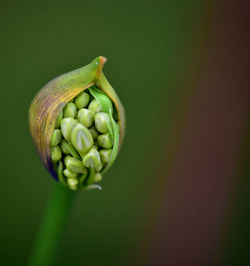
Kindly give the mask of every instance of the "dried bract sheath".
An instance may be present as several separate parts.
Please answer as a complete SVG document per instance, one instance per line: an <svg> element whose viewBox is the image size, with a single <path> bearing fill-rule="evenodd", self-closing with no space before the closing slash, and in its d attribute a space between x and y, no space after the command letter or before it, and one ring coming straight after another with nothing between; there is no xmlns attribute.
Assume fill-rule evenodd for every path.
<svg viewBox="0 0 250 266"><path fill-rule="evenodd" d="M107 80L102 71L106 58L100 56L86 66L58 77L51 81L41 89L32 101L29 112L29 123L32 138L39 154L44 164L56 180L73 190L77 190L83 187L90 189L100 187L96 184L102 180L102 176L111 166L114 162L123 139L125 131L125 113L122 105L116 93Z"/></svg>

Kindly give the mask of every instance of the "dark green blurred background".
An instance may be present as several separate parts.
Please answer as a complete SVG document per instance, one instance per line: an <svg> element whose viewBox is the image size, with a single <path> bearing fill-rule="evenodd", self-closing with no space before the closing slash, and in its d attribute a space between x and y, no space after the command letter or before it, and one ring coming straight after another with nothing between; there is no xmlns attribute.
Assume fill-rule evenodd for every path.
<svg viewBox="0 0 250 266"><path fill-rule="evenodd" d="M127 130L124 143L116 163L104 179L102 191L80 192L74 206L59 258L59 265L132 265L147 264L147 257L155 257L150 255L150 242L154 237L157 220L161 219L160 213L166 213L164 202L167 175L163 170L169 168L176 153L177 142L181 144L179 137L189 120L185 118L187 110L192 104L193 95L199 88L198 83L202 80L201 69L206 73L204 60L209 59L211 36L223 8L223 2L217 7L216 3L208 1L61 1L47 2L5 1L1 3L0 18L1 40L0 46L1 110L1 178L0 261L0 265L24 265L35 237L48 198L54 182L38 158L31 140L28 127L28 110L30 102L39 89L50 80L58 75L88 64L96 56L102 55L108 58L104 71L108 79L117 92L126 109L127 117ZM224 216L226 226L212 232L221 235L220 245L215 239L215 250L204 257L229 263L240 259L244 262L249 261L248 253L242 252L243 248L249 247L250 237L241 243L236 227L244 225L245 215L249 221L249 211L234 214L234 210L242 205L237 197L232 200L229 194L236 193L231 183L227 196L229 204L224 208L232 210ZM242 127L243 141L238 145L242 151L246 145L248 130ZM247 163L243 163L239 167L240 176L244 176L247 170ZM241 152L237 159L246 162L246 154ZM237 250L233 245L235 240L243 247ZM249 184L243 192L248 195ZM168 265L167 261L163 260L161 265ZM248 113L248 109L244 109L243 114ZM174 193L178 199L178 190ZM151 261L151 265L159 265Z"/></svg>

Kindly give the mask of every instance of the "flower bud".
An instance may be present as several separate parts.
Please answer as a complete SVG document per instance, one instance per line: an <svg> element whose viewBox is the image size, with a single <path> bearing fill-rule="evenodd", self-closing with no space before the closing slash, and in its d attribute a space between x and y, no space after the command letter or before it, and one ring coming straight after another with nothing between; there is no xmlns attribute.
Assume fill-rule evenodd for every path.
<svg viewBox="0 0 250 266"><path fill-rule="evenodd" d="M86 127L87 127L87 128L91 126L94 120L94 111L87 109L83 108L78 111L77 116L78 121Z"/></svg>
<svg viewBox="0 0 250 266"><path fill-rule="evenodd" d="M61 150L59 146L55 146L57 147L53 147L51 150L51 158L53 162L56 162L60 160L62 156Z"/></svg>
<svg viewBox="0 0 250 266"><path fill-rule="evenodd" d="M103 149L99 151L100 157L102 162L104 163L108 163L111 155L112 151L111 149Z"/></svg>
<svg viewBox="0 0 250 266"><path fill-rule="evenodd" d="M71 140L72 144L79 153L82 157L83 156L90 150L93 145L93 138L90 132L86 127L79 123L73 128L71 135Z"/></svg>
<svg viewBox="0 0 250 266"><path fill-rule="evenodd" d="M82 162L79 160L75 158L68 156L66 156L64 161L65 161L66 168L71 172L79 174L81 173L82 174L87 173L87 171Z"/></svg>
<svg viewBox="0 0 250 266"><path fill-rule="evenodd" d="M62 136L61 130L57 129L55 129L52 135L51 142L51 146L54 147L58 145L60 143Z"/></svg>
<svg viewBox="0 0 250 266"><path fill-rule="evenodd" d="M75 178L68 178L67 181L67 183L70 189L75 190L77 190L77 188L79 181Z"/></svg>
<svg viewBox="0 0 250 266"><path fill-rule="evenodd" d="M74 103L70 102L71 103L68 103L64 109L63 114L64 118L74 118L76 114L76 107Z"/></svg>
<svg viewBox="0 0 250 266"><path fill-rule="evenodd" d="M77 178L77 174L70 171L66 168L63 172L66 177L72 179L76 179Z"/></svg>
<svg viewBox="0 0 250 266"><path fill-rule="evenodd" d="M95 126L98 131L102 133L107 133L109 131L109 127L111 127L111 124L110 119L108 114L103 112L102 112L95 114Z"/></svg>
<svg viewBox="0 0 250 266"><path fill-rule="evenodd" d="M71 146L67 141L63 140L62 140L61 144L61 148L64 154L69 154L73 156L73 157L77 159L81 159L81 158L73 146Z"/></svg>
<svg viewBox="0 0 250 266"><path fill-rule="evenodd" d="M96 167L100 166L101 162L99 153L96 148L93 148L84 156L83 161L84 166L90 168L98 168Z"/></svg>
<svg viewBox="0 0 250 266"><path fill-rule="evenodd" d="M108 149L112 148L113 144L112 140L111 135L110 133L106 133L106 134L99 135L97 139L98 140L98 144L102 147L106 149Z"/></svg>
<svg viewBox="0 0 250 266"><path fill-rule="evenodd" d="M60 76L54 79L43 87L34 98L29 109L29 121L31 134L35 145L40 156L43 162L56 180L67 186L71 189L76 190L82 187L88 189L101 188L93 182L99 182L102 176L111 166L115 160L122 142L125 130L125 113L120 100L102 72L103 65L106 61L105 57L100 56L84 67ZM112 150L100 155L99 153L102 148ZM94 123L96 115L96 122Z"/></svg>
<svg viewBox="0 0 250 266"><path fill-rule="evenodd" d="M77 121L75 119L71 118L63 118L61 121L61 128L62 134L65 139L70 142L70 139L71 133L73 129L77 124Z"/></svg>
<svg viewBox="0 0 250 266"><path fill-rule="evenodd" d="M88 105L90 98L89 94L88 94L84 92L81 93L76 97L74 102L78 110L79 109L86 107Z"/></svg>
<svg viewBox="0 0 250 266"><path fill-rule="evenodd" d="M94 182L98 182L102 181L102 175L100 173L96 173L96 174L94 178Z"/></svg>
<svg viewBox="0 0 250 266"><path fill-rule="evenodd" d="M95 99L94 100L93 99L89 105L88 109L93 111L95 114L102 111L102 107L99 102Z"/></svg>

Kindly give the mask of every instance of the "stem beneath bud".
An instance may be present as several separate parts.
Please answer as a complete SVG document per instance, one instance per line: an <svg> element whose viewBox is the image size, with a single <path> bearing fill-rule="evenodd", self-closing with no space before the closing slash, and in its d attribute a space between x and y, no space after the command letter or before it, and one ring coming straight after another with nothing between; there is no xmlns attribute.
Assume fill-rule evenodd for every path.
<svg viewBox="0 0 250 266"><path fill-rule="evenodd" d="M58 249L61 242L66 223L68 219L76 193L68 188L63 187L61 184L56 183L50 199L48 203L46 211L41 225L40 230L32 251L31 255L29 259L28 266L50 266L54 265L55 255Z"/></svg>

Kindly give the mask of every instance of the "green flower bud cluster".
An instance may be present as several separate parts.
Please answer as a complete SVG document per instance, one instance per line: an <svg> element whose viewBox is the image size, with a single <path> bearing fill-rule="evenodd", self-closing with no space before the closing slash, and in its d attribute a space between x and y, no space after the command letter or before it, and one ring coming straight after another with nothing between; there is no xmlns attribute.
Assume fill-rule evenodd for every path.
<svg viewBox="0 0 250 266"><path fill-rule="evenodd" d="M58 117L56 123L54 131L51 140L51 159L53 163L54 170L59 178L60 182L67 186L73 190L79 190L81 187L92 188L96 186L94 184L99 182L103 179L101 173L110 160L114 143L110 129L112 127L109 113L104 111L101 105L92 95L89 90L85 90L66 105Z"/></svg>

